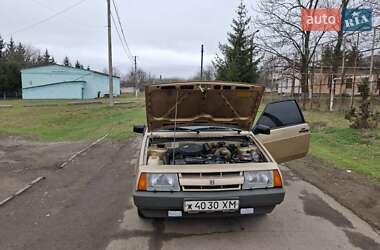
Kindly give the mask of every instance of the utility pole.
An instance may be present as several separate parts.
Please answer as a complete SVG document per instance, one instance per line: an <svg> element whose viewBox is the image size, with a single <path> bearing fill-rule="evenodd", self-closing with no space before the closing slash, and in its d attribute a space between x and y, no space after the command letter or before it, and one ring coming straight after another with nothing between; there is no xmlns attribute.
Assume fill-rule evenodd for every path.
<svg viewBox="0 0 380 250"><path fill-rule="evenodd" d="M370 99L372 95L373 86L374 82L375 81L373 72L374 68L374 55L376 40L376 31L378 27L374 27L373 35L372 48L371 55L370 72L370 84L369 88L370 92Z"/></svg>
<svg viewBox="0 0 380 250"><path fill-rule="evenodd" d="M111 0L107 0L107 9L108 29L108 54L109 74L108 79L109 77L109 105L112 107L114 105L113 98L113 75L112 56L112 45L111 26Z"/></svg>
<svg viewBox="0 0 380 250"><path fill-rule="evenodd" d="M358 63L359 44L360 40L360 33L358 33L357 36L357 48L358 52L355 55L354 71L352 87L351 99L350 108L352 109L354 105L354 100L356 85L356 74Z"/></svg>
<svg viewBox="0 0 380 250"><path fill-rule="evenodd" d="M341 81L339 93L341 98L342 108L343 106L343 96L344 96L342 92L343 92L343 86L345 83L345 72L346 54L346 38L347 37L343 36L342 47L342 60L341 77Z"/></svg>
<svg viewBox="0 0 380 250"><path fill-rule="evenodd" d="M274 61L274 57L272 57L272 59L271 64L272 62L271 69L271 84L273 87L274 83L274 74L275 68ZM277 89L280 87L280 94L282 94L282 83L280 81L279 85L281 84L281 86L278 86L277 85Z"/></svg>
<svg viewBox="0 0 380 250"><path fill-rule="evenodd" d="M138 90L137 75L137 56L134 56L134 73L135 89L135 96L138 97Z"/></svg>
<svg viewBox="0 0 380 250"><path fill-rule="evenodd" d="M312 71L311 80L309 86L310 86L309 89L309 93L311 94L309 94L311 98L310 99L310 108L312 111L313 107L313 95L314 89L315 73L315 65L316 57L316 53L314 53L312 63Z"/></svg>
<svg viewBox="0 0 380 250"><path fill-rule="evenodd" d="M330 68L330 75L331 79L330 86L330 98L329 111L331 112L333 111L334 103L335 89L335 85L333 69L333 55L331 52L330 61L331 65Z"/></svg>
<svg viewBox="0 0 380 250"><path fill-rule="evenodd" d="M199 80L203 81L203 62L204 50L204 46L202 43L201 48L201 70L200 77L201 79Z"/></svg>
<svg viewBox="0 0 380 250"><path fill-rule="evenodd" d="M295 76L296 60L297 56L295 53L294 55L292 67L292 80L291 91L291 95L292 99L294 97L295 89L295 83L296 81Z"/></svg>

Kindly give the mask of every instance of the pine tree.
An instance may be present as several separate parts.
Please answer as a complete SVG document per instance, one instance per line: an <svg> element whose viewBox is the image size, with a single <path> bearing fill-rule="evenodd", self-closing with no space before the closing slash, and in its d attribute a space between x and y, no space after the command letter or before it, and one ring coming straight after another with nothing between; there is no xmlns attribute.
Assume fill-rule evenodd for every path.
<svg viewBox="0 0 380 250"><path fill-rule="evenodd" d="M36 64L38 65L40 65L44 64L44 57L42 56L41 55L39 52L36 60Z"/></svg>
<svg viewBox="0 0 380 250"><path fill-rule="evenodd" d="M65 67L66 66L71 67L72 66L70 61L68 57L66 56L64 59L63 63Z"/></svg>
<svg viewBox="0 0 380 250"><path fill-rule="evenodd" d="M233 20L232 27L233 31L228 34L227 44L220 44L219 47L222 57L217 56L213 64L216 71L216 79L221 80L245 82L255 82L258 76L257 65L260 59L255 59L255 50L256 48L253 41L254 36L250 31L251 18L248 15L247 7L241 2L236 12L237 14L237 18Z"/></svg>
<svg viewBox="0 0 380 250"><path fill-rule="evenodd" d="M4 41L0 35L0 60L3 56L3 51L5 47L5 45Z"/></svg>
<svg viewBox="0 0 380 250"><path fill-rule="evenodd" d="M75 64L75 68L78 68L79 69L83 67L78 60L77 60Z"/></svg>
<svg viewBox="0 0 380 250"><path fill-rule="evenodd" d="M26 55L26 51L22 43L19 43L16 48L15 53L15 58L18 63L23 67L24 67L27 61Z"/></svg>
<svg viewBox="0 0 380 250"><path fill-rule="evenodd" d="M15 55L16 48L15 43L12 37L11 36L10 42L7 44L5 53L5 57L9 60L13 59L13 58Z"/></svg>
<svg viewBox="0 0 380 250"><path fill-rule="evenodd" d="M51 62L50 54L49 53L47 49L46 49L44 54L43 57L43 64L50 64Z"/></svg>

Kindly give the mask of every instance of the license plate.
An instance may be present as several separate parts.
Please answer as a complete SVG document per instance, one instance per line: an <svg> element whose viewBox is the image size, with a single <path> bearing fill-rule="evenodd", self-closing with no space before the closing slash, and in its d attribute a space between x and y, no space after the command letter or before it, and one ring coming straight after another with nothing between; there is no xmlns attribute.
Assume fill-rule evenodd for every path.
<svg viewBox="0 0 380 250"><path fill-rule="evenodd" d="M239 200L218 200L216 201L185 201L184 204L184 211L187 212L206 212L225 211L231 211L238 210L239 208Z"/></svg>

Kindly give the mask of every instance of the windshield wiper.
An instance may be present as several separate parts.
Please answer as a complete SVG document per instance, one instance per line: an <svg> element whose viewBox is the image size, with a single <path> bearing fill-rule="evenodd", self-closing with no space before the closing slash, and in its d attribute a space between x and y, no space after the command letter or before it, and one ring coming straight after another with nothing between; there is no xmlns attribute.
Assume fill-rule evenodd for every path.
<svg viewBox="0 0 380 250"><path fill-rule="evenodd" d="M206 126L202 127L193 127L195 128L187 127L177 127L175 130L173 126L173 128L169 128L162 131L172 131L176 130L177 131L183 131L194 132L198 133L201 131L235 131L239 133L241 132L241 129L229 127L211 126Z"/></svg>
<svg viewBox="0 0 380 250"><path fill-rule="evenodd" d="M198 132L198 129L193 128L195 129L184 127L179 127L175 128L174 127L170 128L167 128L160 131L175 131L173 130L180 131L185 131L194 132Z"/></svg>
<svg viewBox="0 0 380 250"><path fill-rule="evenodd" d="M241 132L241 129L229 127L210 126L206 126L208 127L203 127L196 129L199 131L234 131Z"/></svg>

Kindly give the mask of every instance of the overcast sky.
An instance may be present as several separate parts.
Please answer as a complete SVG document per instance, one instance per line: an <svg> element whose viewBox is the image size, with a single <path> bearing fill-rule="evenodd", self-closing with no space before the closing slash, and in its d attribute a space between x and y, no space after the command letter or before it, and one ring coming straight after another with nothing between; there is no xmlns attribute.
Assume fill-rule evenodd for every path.
<svg viewBox="0 0 380 250"><path fill-rule="evenodd" d="M218 42L224 42L237 6L241 0L116 0L125 31L128 43L133 54L138 56L138 63L145 71L149 71L157 76L161 74L165 77L189 77L193 75L199 70L200 52L200 44L205 44L205 63L209 64L218 50ZM68 55L72 60L77 59L86 66L90 65L92 69L103 70L107 65L106 4L106 0L86 0L78 6L65 13L36 26L30 27L30 25L45 19L55 13L82 1L78 0L1 0L0 17L0 35L8 41L11 35L16 40L41 49L47 48L55 57L58 63L62 63L64 56ZM131 62L123 51L115 30L113 34L114 56L114 64L125 74L131 67ZM251 9L255 4L255 0L245 0L246 5Z"/></svg>

